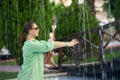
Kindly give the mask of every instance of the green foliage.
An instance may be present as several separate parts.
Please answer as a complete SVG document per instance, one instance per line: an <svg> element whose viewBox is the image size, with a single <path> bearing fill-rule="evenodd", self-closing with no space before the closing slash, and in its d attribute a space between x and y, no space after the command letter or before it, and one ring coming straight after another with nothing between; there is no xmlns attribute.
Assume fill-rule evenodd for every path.
<svg viewBox="0 0 120 80"><path fill-rule="evenodd" d="M18 73L19 72L0 72L0 80L4 80L16 78Z"/></svg>
<svg viewBox="0 0 120 80"><path fill-rule="evenodd" d="M56 38L59 39L63 37L64 36L66 36L73 33L86 30L90 28L96 27L98 24L96 20L94 15L90 13L90 11L89 7L87 3L83 4L78 4L78 1L76 0L71 1L73 2L71 6L69 7L65 7L62 5L56 5L55 8L55 13L57 16L58 22L56 31L55 35L56 33Z"/></svg>
<svg viewBox="0 0 120 80"><path fill-rule="evenodd" d="M120 58L120 51L118 51L114 52L108 53L103 56L105 56L105 60L108 61L115 60L119 58ZM99 61L98 58L99 57L91 57L93 58L89 58L82 61L82 63L86 63L87 61L87 63L91 62L95 62Z"/></svg>
<svg viewBox="0 0 120 80"><path fill-rule="evenodd" d="M51 20L54 14L54 10L57 16L58 20L58 24L56 31L56 35L57 39L63 38L62 37L73 33L91 28L97 26L97 23L95 17L90 12L88 4L81 4L81 5L77 3L77 0L73 0L73 2L71 6L66 8L62 5L55 5L53 9L53 4L50 3L49 0L2 0L0 4L0 25L0 48L5 45L9 50L13 57L16 58L17 61L19 65L22 64L22 53L20 45L19 47L19 42L21 30L24 23L31 20L35 22L38 26L40 29L39 39L43 39L48 40L49 35L48 35L50 27L51 27ZM89 34L89 38L93 35L95 34L91 34L90 36ZM88 37L87 35L86 37Z"/></svg>
<svg viewBox="0 0 120 80"><path fill-rule="evenodd" d="M117 52L111 52L110 54L106 54L105 56L105 60L109 61L112 60L120 58L120 51L115 51Z"/></svg>
<svg viewBox="0 0 120 80"><path fill-rule="evenodd" d="M0 10L2 10L1 14L0 15L0 25L1 23L0 30L1 30L0 33L0 48L5 45L8 49L13 57L16 58L17 63L20 65L22 64L22 53L20 45L19 47L19 42L21 30L23 25L26 21L31 21L31 20L35 22L38 26L40 29L40 33L39 37L40 39L44 39L47 40L49 36L49 34L48 36L49 30L51 26L51 21L53 14L52 4L50 4L49 0L44 0L46 1L42 0L2 0Z"/></svg>
<svg viewBox="0 0 120 80"><path fill-rule="evenodd" d="M17 66L17 64L14 60L13 62L4 62L0 63L1 66Z"/></svg>
<svg viewBox="0 0 120 80"><path fill-rule="evenodd" d="M2 40L4 37L4 30L3 32L4 28L1 26L3 25L2 16L0 16L0 25L1 23L0 32L0 50L2 48L4 44L4 40ZM1 13L0 12L0 14L1 14Z"/></svg>
<svg viewBox="0 0 120 80"><path fill-rule="evenodd" d="M90 11L90 9L88 3L86 2L83 4L78 4L78 0L72 0L72 2L71 6L67 7L65 7L65 6L61 4L57 5L55 5L54 10L55 8L55 13L57 17L58 21L56 31L55 29L55 33L56 39L60 39L64 37L72 34L75 33L82 31L86 31L87 30L98 26L98 23L95 17ZM89 40L91 39L92 40L93 36L97 34L95 33L91 32L88 34L82 34L82 37L87 38ZM90 45L89 44L85 44L85 43L84 41L82 47L85 48L85 47L87 48L86 51L88 52L90 51L90 47L86 45ZM94 44L98 44L98 37L93 41L90 42L93 42ZM63 40L65 41L69 41L67 38L65 39ZM72 36L70 39L71 41L71 38L73 38ZM81 35L76 35L79 36Z"/></svg>
<svg viewBox="0 0 120 80"><path fill-rule="evenodd" d="M108 17L110 17L110 15L113 15L117 21L117 19L120 19L120 8L119 10L120 6L120 0L109 0L109 3L107 3L103 6L104 8L104 9L108 11L109 15ZM120 30L120 26L115 26L116 31ZM110 11L110 12L109 13L109 11ZM120 35L120 32L119 33Z"/></svg>
<svg viewBox="0 0 120 80"><path fill-rule="evenodd" d="M114 15L116 19L120 19L120 8L119 10L120 6L120 0L115 0L115 11L114 9L113 15ZM117 31L120 30L120 26L116 26L115 28ZM119 33L120 35L120 32Z"/></svg>

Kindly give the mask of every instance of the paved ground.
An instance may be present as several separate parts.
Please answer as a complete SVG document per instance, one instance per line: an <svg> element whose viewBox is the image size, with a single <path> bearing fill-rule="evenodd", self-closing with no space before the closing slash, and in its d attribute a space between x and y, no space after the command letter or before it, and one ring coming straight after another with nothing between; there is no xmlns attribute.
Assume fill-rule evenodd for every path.
<svg viewBox="0 0 120 80"><path fill-rule="evenodd" d="M66 76L68 74L65 72L61 72L63 73L54 73L50 74L52 73L48 74L45 74L44 77L45 78L53 77L58 76ZM14 78L15 79L6 79L9 80L18 80ZM56 80L56 79L55 78L55 80ZM57 80L58 80L58 79L57 78Z"/></svg>
<svg viewBox="0 0 120 80"><path fill-rule="evenodd" d="M20 71L20 67L18 66L12 66L8 64L6 65L0 65L0 72L19 72ZM5 62L15 62L15 59L9 59L7 60L0 60L0 64L4 63Z"/></svg>
<svg viewBox="0 0 120 80"><path fill-rule="evenodd" d="M19 72L20 71L20 67L18 66L0 66L0 72Z"/></svg>
<svg viewBox="0 0 120 80"><path fill-rule="evenodd" d="M120 47L120 42L118 41L112 41L114 42L110 42L107 46L107 48L111 48Z"/></svg>

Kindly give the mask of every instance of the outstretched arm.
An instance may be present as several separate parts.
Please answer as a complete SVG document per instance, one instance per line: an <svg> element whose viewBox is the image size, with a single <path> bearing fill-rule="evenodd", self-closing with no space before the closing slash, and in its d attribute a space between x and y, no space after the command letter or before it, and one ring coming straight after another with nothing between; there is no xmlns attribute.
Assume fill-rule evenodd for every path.
<svg viewBox="0 0 120 80"><path fill-rule="evenodd" d="M74 39L69 42L63 42L57 41L53 41L55 45L55 49L56 48L67 47L65 46L69 47L73 47L74 45L79 43L80 42L76 39Z"/></svg>

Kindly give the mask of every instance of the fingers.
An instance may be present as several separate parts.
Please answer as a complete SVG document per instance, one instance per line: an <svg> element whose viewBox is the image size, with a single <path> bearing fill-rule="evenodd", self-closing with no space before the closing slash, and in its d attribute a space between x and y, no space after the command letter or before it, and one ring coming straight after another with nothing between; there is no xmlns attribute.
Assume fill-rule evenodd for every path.
<svg viewBox="0 0 120 80"><path fill-rule="evenodd" d="M73 39L76 41L78 41L78 39Z"/></svg>
<svg viewBox="0 0 120 80"><path fill-rule="evenodd" d="M78 39L72 39L71 44L72 47L79 43Z"/></svg>
<svg viewBox="0 0 120 80"><path fill-rule="evenodd" d="M71 41L75 42L79 42L78 39L74 39Z"/></svg>

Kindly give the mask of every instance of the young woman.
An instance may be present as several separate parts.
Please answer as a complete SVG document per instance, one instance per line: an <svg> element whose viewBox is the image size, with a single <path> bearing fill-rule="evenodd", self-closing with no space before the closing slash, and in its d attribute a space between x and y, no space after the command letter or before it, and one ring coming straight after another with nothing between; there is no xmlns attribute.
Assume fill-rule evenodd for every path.
<svg viewBox="0 0 120 80"><path fill-rule="evenodd" d="M23 63L21 67L22 69L19 73L17 77L17 80L43 80L44 64L44 57L43 53L53 50L53 49L67 46L69 47L73 47L74 45L79 43L77 39L73 39L73 40L69 42L65 42L53 41L54 42L45 41L41 40L41 41L35 39L35 37L37 37L39 32L39 28L37 26L34 22L30 21L31 22L27 22L24 24L21 38L21 42L23 45L23 49L22 47L23 53Z"/></svg>

